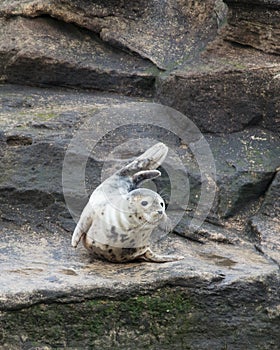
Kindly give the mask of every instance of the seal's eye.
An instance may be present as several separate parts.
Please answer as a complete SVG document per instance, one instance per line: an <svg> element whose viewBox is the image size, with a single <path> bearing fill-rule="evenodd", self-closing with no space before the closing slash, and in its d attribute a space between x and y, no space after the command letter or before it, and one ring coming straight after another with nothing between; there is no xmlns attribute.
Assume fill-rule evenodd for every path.
<svg viewBox="0 0 280 350"><path fill-rule="evenodd" d="M149 203L146 201L142 201L141 204L143 206L145 206Z"/></svg>
<svg viewBox="0 0 280 350"><path fill-rule="evenodd" d="M164 204L162 201L160 204L163 208Z"/></svg>

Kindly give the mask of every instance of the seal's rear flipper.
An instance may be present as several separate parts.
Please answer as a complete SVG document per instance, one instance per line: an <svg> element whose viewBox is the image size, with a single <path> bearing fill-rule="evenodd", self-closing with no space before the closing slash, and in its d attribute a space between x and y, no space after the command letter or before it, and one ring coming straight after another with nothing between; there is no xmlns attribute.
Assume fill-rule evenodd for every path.
<svg viewBox="0 0 280 350"><path fill-rule="evenodd" d="M166 262L170 262L174 261L183 260L184 258L183 256L169 255L159 255L153 252L152 250L148 249L147 250L141 257L144 260L150 262L162 263Z"/></svg>
<svg viewBox="0 0 280 350"><path fill-rule="evenodd" d="M165 159L168 152L168 148L165 144L161 143L158 143L153 146L148 149L148 150L138 157L133 161L118 171L117 174L121 176L127 176L132 173L144 170L152 170L157 168L162 164Z"/></svg>
<svg viewBox="0 0 280 350"><path fill-rule="evenodd" d="M161 174L161 172L157 170L146 170L138 172L132 176L132 180L135 187L136 188L144 182L149 180L160 176Z"/></svg>

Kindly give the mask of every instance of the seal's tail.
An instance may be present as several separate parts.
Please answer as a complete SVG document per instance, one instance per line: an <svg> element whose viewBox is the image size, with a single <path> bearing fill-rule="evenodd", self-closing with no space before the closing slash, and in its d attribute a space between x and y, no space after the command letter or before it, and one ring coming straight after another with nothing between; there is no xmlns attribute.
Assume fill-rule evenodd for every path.
<svg viewBox="0 0 280 350"><path fill-rule="evenodd" d="M118 171L118 175L125 176L139 171L146 170L153 170L157 168L162 164L165 159L168 152L168 148L165 144L161 143L158 143L151 147L145 152L130 163Z"/></svg>

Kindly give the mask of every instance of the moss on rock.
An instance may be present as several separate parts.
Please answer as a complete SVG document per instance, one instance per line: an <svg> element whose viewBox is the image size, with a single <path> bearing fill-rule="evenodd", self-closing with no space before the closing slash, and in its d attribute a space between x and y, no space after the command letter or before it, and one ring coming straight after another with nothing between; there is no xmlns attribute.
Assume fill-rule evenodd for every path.
<svg viewBox="0 0 280 350"><path fill-rule="evenodd" d="M137 349L154 344L165 346L180 342L188 333L191 305L185 291L177 291L169 288L157 291L151 295L142 295L121 300L101 299L86 300L80 303L58 304L40 304L19 310L4 312L5 321L2 326L4 332L1 342L4 347L8 344L12 346L23 342L33 346L44 345L56 348L65 347L83 348L88 347L96 349L123 348L130 349L133 343Z"/></svg>

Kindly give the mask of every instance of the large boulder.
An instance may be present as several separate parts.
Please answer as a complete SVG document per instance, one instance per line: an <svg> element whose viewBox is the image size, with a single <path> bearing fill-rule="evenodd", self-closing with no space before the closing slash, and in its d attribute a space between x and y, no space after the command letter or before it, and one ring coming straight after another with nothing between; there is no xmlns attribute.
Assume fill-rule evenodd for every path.
<svg viewBox="0 0 280 350"><path fill-rule="evenodd" d="M0 65L1 79L10 82L26 84L70 86L117 92L130 95L155 96L156 100L180 111L191 119L205 132L229 132L240 131L247 127L260 125L271 130L279 127L277 120L279 105L279 79L275 78L279 71L279 60L277 56L261 52L248 47L239 47L226 41L224 31L230 30L230 26L225 26L221 33L217 28L225 24L226 8L222 1L191 2L185 3L181 1L163 3L156 1L150 4L146 2L121 6L118 1L105 3L66 1L61 2L23 1L4 1L1 7L0 53L1 61Z"/></svg>
<svg viewBox="0 0 280 350"><path fill-rule="evenodd" d="M159 75L157 82L156 98L160 102L178 110L193 120L203 132L218 133L224 133L240 131L253 126L259 126L280 132L279 119L279 93L280 81L279 77L280 61L277 55L280 46L279 31L280 1L257 1L230 0L226 2L229 7L229 12L227 18L227 24L223 26L214 40L210 41L206 48L200 52L194 60L186 61L180 66L175 67L166 74Z"/></svg>

